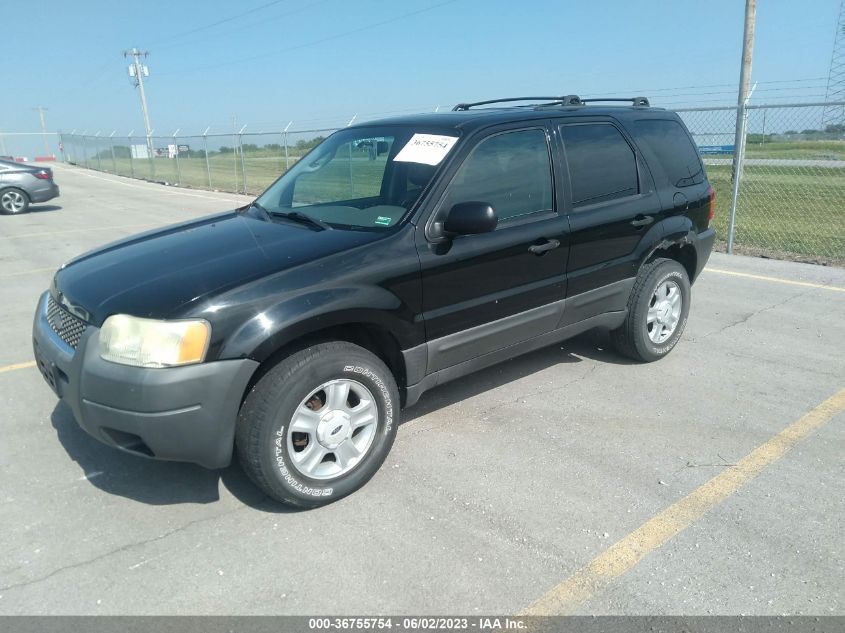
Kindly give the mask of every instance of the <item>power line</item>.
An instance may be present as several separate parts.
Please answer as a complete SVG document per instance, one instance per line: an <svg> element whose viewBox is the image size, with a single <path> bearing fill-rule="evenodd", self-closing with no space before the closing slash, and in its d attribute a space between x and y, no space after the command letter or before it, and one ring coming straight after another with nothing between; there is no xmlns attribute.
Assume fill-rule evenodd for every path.
<svg viewBox="0 0 845 633"><path fill-rule="evenodd" d="M265 18L259 21L251 22L231 28L228 28L225 32L225 36L270 23L308 10L316 6L326 3L333 0L317 0L292 10ZM167 44L157 46L157 50L176 48L184 46L192 46L205 40L205 36L198 39L194 39L191 41L179 41Z"/></svg>
<svg viewBox="0 0 845 633"><path fill-rule="evenodd" d="M233 21L242 17L259 11L274 5L280 4L289 0L272 0L272 1L244 11L232 16L185 31L169 36L162 41L168 41L174 39L179 38L226 23Z"/></svg>
<svg viewBox="0 0 845 633"><path fill-rule="evenodd" d="M225 66L231 66L253 61L264 58L328 42L392 23L410 17L442 7L460 1L458 0L445 0L445 1L420 9L402 14L389 19L373 23L354 29L301 44L276 50L261 54L220 63L183 69L161 74L170 75L188 73L202 70L215 69Z"/></svg>

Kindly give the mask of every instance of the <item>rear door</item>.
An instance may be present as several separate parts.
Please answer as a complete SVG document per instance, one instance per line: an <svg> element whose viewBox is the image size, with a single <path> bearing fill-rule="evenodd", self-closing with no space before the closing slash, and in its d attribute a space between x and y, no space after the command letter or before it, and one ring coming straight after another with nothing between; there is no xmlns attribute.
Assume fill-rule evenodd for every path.
<svg viewBox="0 0 845 633"><path fill-rule="evenodd" d="M676 115L667 112L635 120L631 128L635 140L648 162L653 174L657 192L671 216L665 226L666 234L677 231L685 234L688 227L687 217L699 233L709 227L709 186L701 159L692 138Z"/></svg>
<svg viewBox="0 0 845 633"><path fill-rule="evenodd" d="M568 221L557 210L551 154L550 128L545 121L515 126L498 127L466 146L458 157L459 163L441 194L434 192L436 206L426 225L444 219L448 209L459 202L480 201L490 203L500 219L496 230L485 234L459 236L447 242L431 243L421 225L417 240L421 263L424 313L429 353L428 372L433 372L540 335L553 329L559 321L565 292L565 274L568 240Z"/></svg>
<svg viewBox="0 0 845 633"><path fill-rule="evenodd" d="M636 274L637 250L642 240L650 240L662 230L657 226L662 216L661 206L645 163L621 125L609 118L579 119L558 124L557 130L568 177L565 193L571 233L568 273L567 303L563 324L571 324L600 313L624 309Z"/></svg>

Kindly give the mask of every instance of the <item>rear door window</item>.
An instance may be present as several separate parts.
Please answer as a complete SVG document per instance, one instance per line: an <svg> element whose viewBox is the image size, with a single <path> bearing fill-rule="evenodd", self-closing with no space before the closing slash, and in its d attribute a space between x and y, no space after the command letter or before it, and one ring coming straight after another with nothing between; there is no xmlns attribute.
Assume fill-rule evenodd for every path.
<svg viewBox="0 0 845 633"><path fill-rule="evenodd" d="M607 123L566 124L560 127L570 176L572 193L572 205L576 207L615 200L637 194L639 190L637 166L635 153L622 134L614 125Z"/></svg>
<svg viewBox="0 0 845 633"><path fill-rule="evenodd" d="M699 184L704 181L704 173L698 152L688 135L679 122L673 120L655 119L637 120L634 125L634 136L636 141L644 151L649 151L668 178L670 185L679 188Z"/></svg>

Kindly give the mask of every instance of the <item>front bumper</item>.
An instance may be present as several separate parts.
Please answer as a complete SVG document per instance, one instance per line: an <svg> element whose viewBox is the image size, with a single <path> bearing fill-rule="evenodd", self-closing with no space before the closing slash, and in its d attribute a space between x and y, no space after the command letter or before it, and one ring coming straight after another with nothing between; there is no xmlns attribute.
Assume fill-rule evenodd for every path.
<svg viewBox="0 0 845 633"><path fill-rule="evenodd" d="M210 468L223 468L231 462L236 418L245 389L259 363L248 359L226 360L179 367L156 369L126 366L106 361L99 356L99 328L88 325L75 350L62 340L47 321L47 299L49 292L40 298L33 325L33 347L38 368L56 394L69 405L78 424L97 440L131 453L158 459L192 462Z"/></svg>

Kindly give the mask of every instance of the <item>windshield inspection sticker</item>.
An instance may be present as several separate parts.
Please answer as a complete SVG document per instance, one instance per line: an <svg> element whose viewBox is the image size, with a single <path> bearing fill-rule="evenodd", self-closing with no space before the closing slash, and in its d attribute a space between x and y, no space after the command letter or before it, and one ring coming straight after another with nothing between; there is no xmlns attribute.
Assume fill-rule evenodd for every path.
<svg viewBox="0 0 845 633"><path fill-rule="evenodd" d="M426 134L415 134L395 157L394 161L421 163L431 165L439 164L459 138L450 136Z"/></svg>
<svg viewBox="0 0 845 633"><path fill-rule="evenodd" d="M392 218L384 216L378 216L375 220L374 222L376 225L389 226L392 220Z"/></svg>

